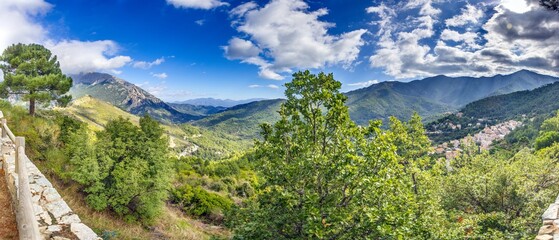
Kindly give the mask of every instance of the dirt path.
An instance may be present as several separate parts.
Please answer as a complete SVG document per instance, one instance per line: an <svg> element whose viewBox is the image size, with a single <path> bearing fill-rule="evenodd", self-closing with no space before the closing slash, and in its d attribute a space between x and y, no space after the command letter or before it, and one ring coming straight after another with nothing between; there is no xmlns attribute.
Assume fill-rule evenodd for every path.
<svg viewBox="0 0 559 240"><path fill-rule="evenodd" d="M7 185L5 181L4 172L0 167L0 239L4 240L13 239L18 239L17 227L14 212L11 205L11 197L8 190Z"/></svg>

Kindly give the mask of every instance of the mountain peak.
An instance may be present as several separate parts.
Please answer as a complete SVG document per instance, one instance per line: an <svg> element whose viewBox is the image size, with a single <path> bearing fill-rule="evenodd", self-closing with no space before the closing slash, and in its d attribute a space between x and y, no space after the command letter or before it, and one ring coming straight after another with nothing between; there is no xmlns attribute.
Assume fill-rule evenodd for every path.
<svg viewBox="0 0 559 240"><path fill-rule="evenodd" d="M199 118L194 116L180 112L165 103L153 95L139 87L127 81L105 73L91 72L81 74L73 75L74 84L70 91L71 95L77 98L86 95L90 95L95 98L102 100L133 114L140 115L148 114L157 119L162 121L183 122Z"/></svg>

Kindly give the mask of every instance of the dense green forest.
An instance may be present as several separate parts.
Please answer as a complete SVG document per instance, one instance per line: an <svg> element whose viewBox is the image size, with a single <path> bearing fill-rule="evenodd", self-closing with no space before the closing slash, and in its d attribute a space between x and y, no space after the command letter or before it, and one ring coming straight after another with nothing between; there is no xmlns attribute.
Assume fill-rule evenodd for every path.
<svg viewBox="0 0 559 240"><path fill-rule="evenodd" d="M25 109L1 101L0 105L16 135L26 136L29 155L46 174L64 186L76 189L91 209L110 214L131 224L149 229L165 219L169 207L201 222L229 229L223 232L211 232L196 236L241 239L406 239L410 238L427 239L526 239L534 237L541 224L540 215L559 192L557 158L559 154L559 115L540 121L535 121L516 130L490 151L479 152L477 146L464 143L462 154L448 162L429 154L432 149L420 116L414 113L406 122L392 117L385 128L380 121L370 121L367 126L359 126L350 119L345 96L339 92L341 85L331 74L312 74L307 71L294 73L292 82L286 84L286 101L281 103L279 122L262 124L259 138L251 150L219 160L202 156L178 157L171 153L162 126L146 114L136 125L123 118L112 119L100 130L92 130L79 120L60 111L41 110L33 117L28 115ZM99 234L108 239L131 239L134 234L117 227L91 223ZM180 239L181 233L165 231L166 237Z"/></svg>

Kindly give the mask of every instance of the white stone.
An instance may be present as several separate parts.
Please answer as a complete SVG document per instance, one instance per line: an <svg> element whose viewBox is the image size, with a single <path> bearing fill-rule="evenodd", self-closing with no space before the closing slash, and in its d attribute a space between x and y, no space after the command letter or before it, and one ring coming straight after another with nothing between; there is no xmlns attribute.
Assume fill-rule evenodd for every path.
<svg viewBox="0 0 559 240"><path fill-rule="evenodd" d="M70 240L70 239L58 236L54 236L56 237L52 237L52 240Z"/></svg>
<svg viewBox="0 0 559 240"><path fill-rule="evenodd" d="M51 183L43 176L44 177L39 177L39 178L35 180L35 183L41 186L46 187L52 188L53 187Z"/></svg>
<svg viewBox="0 0 559 240"><path fill-rule="evenodd" d="M63 216L58 222L60 224L66 224L68 225L74 223L80 223L81 221L78 215L74 214L70 214L70 215Z"/></svg>
<svg viewBox="0 0 559 240"><path fill-rule="evenodd" d="M36 203L33 203L33 210L35 214L35 215L39 215L43 213L44 211L44 210L41 206Z"/></svg>
<svg viewBox="0 0 559 240"><path fill-rule="evenodd" d="M558 218L559 204L554 204L556 203L552 204L551 204L547 210L546 210L542 216L542 220L554 220Z"/></svg>
<svg viewBox="0 0 559 240"><path fill-rule="evenodd" d="M53 202L58 200L62 198L61 197L57 191L53 188L48 188L43 191L42 195L47 202Z"/></svg>
<svg viewBox="0 0 559 240"><path fill-rule="evenodd" d="M41 185L35 184L30 184L30 189L32 194L39 194L43 191L43 187L39 186Z"/></svg>
<svg viewBox="0 0 559 240"><path fill-rule="evenodd" d="M49 212L44 212L39 215L40 219L46 223L47 225L51 225L53 223L52 219L48 213Z"/></svg>
<svg viewBox="0 0 559 240"><path fill-rule="evenodd" d="M96 233L84 224L82 223L72 223L70 228L71 232L75 234L79 240L96 240L100 238L95 234Z"/></svg>
<svg viewBox="0 0 559 240"><path fill-rule="evenodd" d="M47 210L49 212L56 218L54 219L59 219L63 216L71 212L71 210L69 207L64 201L60 199L60 200L53 202L48 203L45 205L44 206Z"/></svg>
<svg viewBox="0 0 559 240"><path fill-rule="evenodd" d="M58 232L62 230L62 227L59 225L50 225L52 226L48 226L47 229L47 230L49 233Z"/></svg>

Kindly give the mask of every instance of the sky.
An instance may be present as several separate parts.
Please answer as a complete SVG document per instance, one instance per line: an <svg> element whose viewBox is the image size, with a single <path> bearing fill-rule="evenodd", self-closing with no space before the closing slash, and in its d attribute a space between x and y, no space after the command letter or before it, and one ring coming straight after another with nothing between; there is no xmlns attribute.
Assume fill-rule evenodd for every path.
<svg viewBox="0 0 559 240"><path fill-rule="evenodd" d="M143 0L0 0L0 51L15 43L38 43L45 46L58 56L63 72L67 74L96 71L109 73L133 83L168 102L207 97L226 99L278 98L283 96L284 85L294 72L307 69L317 73L321 71L334 74L334 78L343 83L342 91L348 91L384 81L409 81L437 75L462 76L488 76L511 73L522 69L526 69L553 76L559 76L559 13L546 10L539 6L536 0L412 0L408 1L348 0Z"/></svg>

